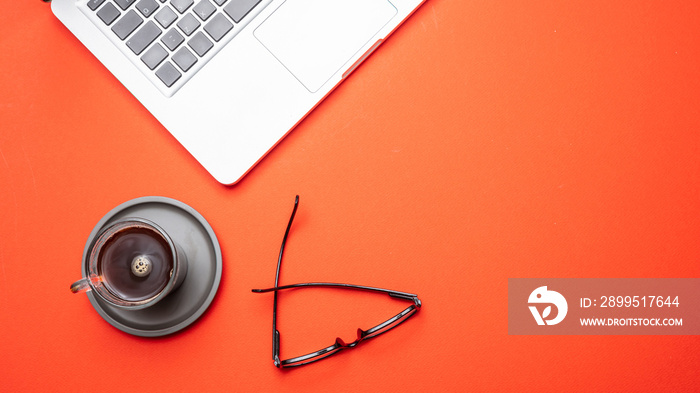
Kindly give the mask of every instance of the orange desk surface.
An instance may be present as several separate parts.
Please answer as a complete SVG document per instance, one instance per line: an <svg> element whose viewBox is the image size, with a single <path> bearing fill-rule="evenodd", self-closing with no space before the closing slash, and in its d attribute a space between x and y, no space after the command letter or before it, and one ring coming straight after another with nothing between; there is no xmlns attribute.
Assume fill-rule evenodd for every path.
<svg viewBox="0 0 700 393"><path fill-rule="evenodd" d="M0 36L0 392L145 391L433 391L697 391L700 384L700 338L696 336L509 336L507 332L507 279L517 277L700 277L700 3L696 1L467 1L429 0L235 187L219 185L38 0L5 1ZM68 284L79 278L83 245L96 222L117 204L145 195L167 196L190 204L208 220L221 242L224 275L216 298L202 318L183 332L156 340L131 336L112 327L95 312L85 295L71 295ZM423 301L422 312L396 330L322 362L291 371L276 370L271 359L272 294L251 294L250 289L273 284L277 254L296 193L302 200L291 234L279 283L318 281L348 282L417 293ZM357 327L369 327L405 307L381 295L308 289L279 295L283 358L328 346L338 336L351 341Z"/></svg>

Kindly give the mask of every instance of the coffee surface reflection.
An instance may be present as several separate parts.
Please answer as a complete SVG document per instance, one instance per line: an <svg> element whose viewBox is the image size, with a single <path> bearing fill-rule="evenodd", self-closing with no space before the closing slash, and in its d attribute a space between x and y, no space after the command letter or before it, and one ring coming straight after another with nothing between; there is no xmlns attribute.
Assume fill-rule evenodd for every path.
<svg viewBox="0 0 700 393"><path fill-rule="evenodd" d="M104 283L108 290L121 299L132 302L136 302L151 298L163 290L169 281L173 268L173 260L170 248L165 238L155 231L142 227L136 227L116 233L105 242L98 257L98 274L103 277Z"/></svg>

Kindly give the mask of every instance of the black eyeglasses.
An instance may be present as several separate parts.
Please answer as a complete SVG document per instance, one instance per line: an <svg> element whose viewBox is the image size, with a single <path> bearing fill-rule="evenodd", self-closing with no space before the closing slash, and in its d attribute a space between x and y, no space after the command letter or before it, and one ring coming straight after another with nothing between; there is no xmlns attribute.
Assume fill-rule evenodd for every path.
<svg viewBox="0 0 700 393"><path fill-rule="evenodd" d="M339 352L344 349L355 347L361 342L378 336L396 327L418 312L421 307L421 302L415 294L408 293L379 288L346 284L317 282L278 286L278 282L281 263L287 238L298 207L299 197L298 194L295 199L294 208L284 235L278 260L274 287L265 289L252 289L256 293L274 292L273 309L273 360L276 367L281 368L301 366L324 359ZM413 303L402 311L384 322L366 330L357 328L357 339L352 342L348 343L337 337L334 344L317 351L280 361L280 334L276 327L278 291L296 288L307 288L310 287L319 287L349 289L384 293L394 298L411 302Z"/></svg>

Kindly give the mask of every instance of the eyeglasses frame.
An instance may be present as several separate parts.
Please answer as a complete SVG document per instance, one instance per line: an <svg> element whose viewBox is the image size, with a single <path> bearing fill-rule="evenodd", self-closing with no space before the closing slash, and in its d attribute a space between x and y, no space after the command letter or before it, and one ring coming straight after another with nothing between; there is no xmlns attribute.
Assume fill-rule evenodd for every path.
<svg viewBox="0 0 700 393"><path fill-rule="evenodd" d="M315 362L326 358L348 348L353 348L363 341L376 337L400 325L418 312L422 306L422 303L415 294L373 287L339 283L320 282L304 283L279 286L279 275L285 247L291 226L297 211L299 200L298 194L295 199L294 208L290 217L283 239L278 259L274 287L263 289L253 289L252 292L259 293L274 292L273 305L273 362L276 367L281 368L297 367ZM334 344L317 351L284 360L280 360L280 333L277 328L277 314L278 292L282 290L306 288L314 287L348 289L384 293L391 297L412 302L408 307L389 319L367 330L357 328L357 338L349 343L344 342L341 338L337 337Z"/></svg>

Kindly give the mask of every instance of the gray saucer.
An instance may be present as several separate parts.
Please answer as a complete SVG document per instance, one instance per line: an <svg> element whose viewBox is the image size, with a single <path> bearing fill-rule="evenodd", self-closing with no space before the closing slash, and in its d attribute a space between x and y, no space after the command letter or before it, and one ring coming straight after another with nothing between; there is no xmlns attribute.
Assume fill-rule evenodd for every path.
<svg viewBox="0 0 700 393"><path fill-rule="evenodd" d="M188 258L188 272L181 286L153 306L140 310L125 310L112 306L88 291L87 295L95 310L109 323L124 332L139 336L154 337L172 334L190 325L202 315L211 303L218 289L222 272L222 258L219 243L211 227L199 213L189 206L177 200L156 196L138 198L124 203L113 209L99 221L91 233L84 249L82 271L83 277L87 277L88 251L102 230L116 220L127 217L139 217L155 222L165 230L177 244L181 246Z"/></svg>

